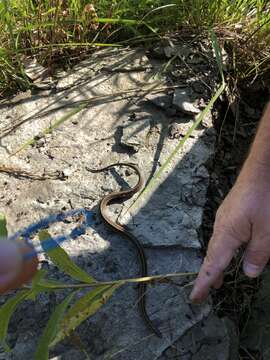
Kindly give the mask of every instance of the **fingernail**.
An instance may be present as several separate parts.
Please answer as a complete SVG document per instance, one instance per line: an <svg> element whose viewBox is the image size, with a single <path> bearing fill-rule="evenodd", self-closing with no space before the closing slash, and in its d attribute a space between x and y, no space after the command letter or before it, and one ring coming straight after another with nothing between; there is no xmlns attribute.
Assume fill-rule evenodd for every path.
<svg viewBox="0 0 270 360"><path fill-rule="evenodd" d="M264 267L253 264L244 262L243 265L243 270L246 275L250 277L256 277L260 274Z"/></svg>

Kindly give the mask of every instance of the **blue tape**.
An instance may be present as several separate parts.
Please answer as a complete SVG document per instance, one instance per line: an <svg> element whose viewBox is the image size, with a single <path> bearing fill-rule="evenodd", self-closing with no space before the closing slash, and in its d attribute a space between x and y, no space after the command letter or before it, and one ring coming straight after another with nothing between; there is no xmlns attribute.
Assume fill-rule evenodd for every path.
<svg viewBox="0 0 270 360"><path fill-rule="evenodd" d="M81 209L76 209L51 215L36 222L8 237L8 240L15 241L22 239L31 247L33 248L33 251L25 255L24 258L26 260L33 258L37 253L46 252L51 250L57 247L62 243L69 240L73 240L82 235L85 234L87 228L92 225L94 221L94 217L93 212L83 208ZM32 243L31 238L41 230L49 228L49 226L57 222L61 222L65 221L68 217L74 217L79 216L79 224L76 224L76 227L72 229L70 233L65 235L61 235L42 241L41 245L35 248Z"/></svg>

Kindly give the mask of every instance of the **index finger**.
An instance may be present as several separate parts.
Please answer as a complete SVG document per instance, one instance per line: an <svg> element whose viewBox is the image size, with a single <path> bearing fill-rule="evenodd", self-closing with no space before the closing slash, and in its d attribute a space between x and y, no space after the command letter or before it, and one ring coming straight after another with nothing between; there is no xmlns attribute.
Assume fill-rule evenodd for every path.
<svg viewBox="0 0 270 360"><path fill-rule="evenodd" d="M234 238L225 232L221 233L214 233L209 243L207 253L198 275L195 281L194 287L190 295L190 300L195 303L199 303L206 299L212 286L216 287L220 287L222 284L222 280L223 272L229 264L234 255L235 252L240 245L239 241Z"/></svg>

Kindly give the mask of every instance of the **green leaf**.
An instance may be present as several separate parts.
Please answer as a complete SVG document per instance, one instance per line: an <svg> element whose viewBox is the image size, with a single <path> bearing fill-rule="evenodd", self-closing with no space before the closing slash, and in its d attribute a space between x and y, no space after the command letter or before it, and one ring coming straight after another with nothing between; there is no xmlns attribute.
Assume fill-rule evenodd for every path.
<svg viewBox="0 0 270 360"><path fill-rule="evenodd" d="M72 261L67 253L55 242L56 247L51 250L47 251L44 246L43 248L47 253L49 257L58 268L66 273L75 279L81 281L85 283L91 283L96 282L94 278L89 275ZM50 239L52 241L53 241L48 231L46 230L41 230L38 235L42 245L42 241Z"/></svg>
<svg viewBox="0 0 270 360"><path fill-rule="evenodd" d="M48 280L43 278L46 276L47 272L46 270L39 270L32 281L32 284L31 291L28 296L27 299L34 301L35 300L37 295L41 293L54 291L59 289L60 288L65 288L66 284L61 283L53 280Z"/></svg>
<svg viewBox="0 0 270 360"><path fill-rule="evenodd" d="M5 215L2 213L0 213L0 241L2 238L6 238L8 235L7 227L7 223Z"/></svg>
<svg viewBox="0 0 270 360"><path fill-rule="evenodd" d="M66 297L63 302L56 306L56 307L50 318L40 339L38 345L35 355L35 359L38 360L48 360L49 358L49 348L51 343L54 339L57 333L59 328L59 324L67 308L75 293L76 292L73 292Z"/></svg>
<svg viewBox="0 0 270 360"><path fill-rule="evenodd" d="M57 281L44 279L47 273L47 270L44 270L42 269L37 272L32 281L32 290L34 290L36 288L41 288L44 290L49 290L56 289L62 286L64 287L67 285Z"/></svg>
<svg viewBox="0 0 270 360"><path fill-rule="evenodd" d="M67 336L73 331L85 320L90 316L97 312L98 309L107 302L112 295L116 289L122 285L122 283L118 284L110 285L105 285L98 287L81 297L69 310L65 315L62 321L61 320L60 330L51 346L55 345L60 341Z"/></svg>
<svg viewBox="0 0 270 360"><path fill-rule="evenodd" d="M217 38L215 32L211 29L210 33L211 37L212 46L214 50L217 64L219 69L220 74L223 84L224 82L224 76L223 69L222 56L220 47L219 47Z"/></svg>
<svg viewBox="0 0 270 360"><path fill-rule="evenodd" d="M37 271L33 279L32 280L32 286L33 290L37 285L38 287L39 282L46 276L47 272L47 270L43 269L41 269Z"/></svg>
<svg viewBox="0 0 270 360"><path fill-rule="evenodd" d="M6 337L8 329L9 322L11 317L15 310L18 304L26 299L29 294L30 290L25 290L18 292L15 296L6 301L4 305L1 306L0 311L0 342L3 347L4 347L5 351L9 351L10 350L8 345L6 342Z"/></svg>
<svg viewBox="0 0 270 360"><path fill-rule="evenodd" d="M53 280L42 279L35 285L40 288L44 291L51 291L56 290L60 288L61 289L65 288L66 284L58 282Z"/></svg>
<svg viewBox="0 0 270 360"><path fill-rule="evenodd" d="M40 292L44 291L44 289L39 287L38 284L40 280L44 278L47 272L46 270L41 269L39 270L38 270L33 279L32 282L31 292L29 294L27 298L30 300L35 301L36 297Z"/></svg>

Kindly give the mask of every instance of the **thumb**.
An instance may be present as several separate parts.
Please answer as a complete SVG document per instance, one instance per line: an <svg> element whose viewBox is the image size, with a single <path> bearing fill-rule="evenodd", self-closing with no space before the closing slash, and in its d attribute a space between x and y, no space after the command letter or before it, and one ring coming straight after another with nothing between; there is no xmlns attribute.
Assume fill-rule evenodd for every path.
<svg viewBox="0 0 270 360"><path fill-rule="evenodd" d="M243 263L243 270L246 275L252 278L257 277L262 272L268 261L270 256L270 232L267 235L259 237L255 237L251 239L245 251Z"/></svg>
<svg viewBox="0 0 270 360"><path fill-rule="evenodd" d="M22 256L16 243L14 242L9 241L5 240L0 240L0 287L7 285L9 283L16 278L22 266Z"/></svg>
<svg viewBox="0 0 270 360"><path fill-rule="evenodd" d="M8 291L19 287L23 284L27 282L33 277L37 270L38 264L38 258L35 256L27 260L23 258L26 255L33 252L33 248L25 243L18 244L18 243L5 240L0 240L0 294L6 293Z"/></svg>

